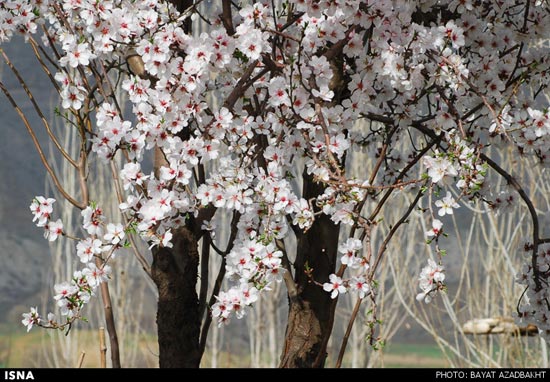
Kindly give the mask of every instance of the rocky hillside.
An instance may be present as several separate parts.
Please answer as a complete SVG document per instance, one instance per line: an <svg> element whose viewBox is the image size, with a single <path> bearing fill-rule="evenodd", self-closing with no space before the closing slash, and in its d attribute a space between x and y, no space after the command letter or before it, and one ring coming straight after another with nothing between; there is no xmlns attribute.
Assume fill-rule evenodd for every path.
<svg viewBox="0 0 550 382"><path fill-rule="evenodd" d="M0 322L13 306L31 294L35 294L46 275L49 258L47 244L41 237L41 230L33 225L28 207L34 195L43 194L45 185L45 172L30 138L19 118L4 95L0 94L0 239L1 246L0 255L3 264L0 268ZM31 51L18 42L7 46L5 51L19 69L31 88L32 87L39 102L48 106L51 93L31 55ZM18 88L16 80L7 66L0 62L0 79L11 90L40 137L44 136L44 129L25 97L23 91Z"/></svg>

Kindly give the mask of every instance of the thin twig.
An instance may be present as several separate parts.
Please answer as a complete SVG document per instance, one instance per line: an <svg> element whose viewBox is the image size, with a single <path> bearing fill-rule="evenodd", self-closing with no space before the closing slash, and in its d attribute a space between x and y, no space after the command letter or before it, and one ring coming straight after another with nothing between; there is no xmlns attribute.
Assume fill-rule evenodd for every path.
<svg viewBox="0 0 550 382"><path fill-rule="evenodd" d="M396 178L394 183L398 182L406 176L408 172L433 146L441 140L442 136L435 136L433 140L427 144L425 148L421 150L409 164L402 170ZM373 221L381 210L383 205L395 189L390 187L385 193L373 212L371 214L368 220Z"/></svg>
<svg viewBox="0 0 550 382"><path fill-rule="evenodd" d="M111 351L111 359L113 368L120 368L121 366L120 362L119 345L115 322L109 289L107 283L103 282L100 286L105 318L110 341ZM97 268L101 268L103 264L101 258L96 258L95 260Z"/></svg>
<svg viewBox="0 0 550 382"><path fill-rule="evenodd" d="M370 281L373 279L377 268L386 250L388 244L391 240L398 228L404 223L405 223L409 216L415 208L423 193L421 188L405 213L391 229L380 247L373 266L371 267ZM335 368L340 368L349 338L352 329L362 301L360 297L356 303L349 321L347 327L345 334L343 338ZM340 270L338 275L341 276Z"/></svg>
<svg viewBox="0 0 550 382"><path fill-rule="evenodd" d="M346 348L353 326L363 299L359 297L356 302L349 322L348 323L345 334L343 338L342 342L336 363L335 367L340 368L342 363Z"/></svg>
<svg viewBox="0 0 550 382"><path fill-rule="evenodd" d="M532 254L532 260L533 276L537 290L542 288L540 279L539 278L539 273L537 262L537 258L538 248L541 242L539 234L540 234L540 226L538 216L534 206L531 200L523 188L515 178L485 154L481 153L480 158L486 162L492 168L504 178L505 178L509 185L513 187L518 193L528 208L530 214L533 227L532 232L533 245Z"/></svg>
<svg viewBox="0 0 550 382"><path fill-rule="evenodd" d="M74 159L66 152L57 139L53 133L47 120L41 109L37 103L32 93L23 78L13 64L5 52L1 47L0 51L6 63L14 74L18 80L21 86L27 95L32 105L42 122L47 132L50 139L58 150L63 156L72 166L76 168L78 166Z"/></svg>
<svg viewBox="0 0 550 382"><path fill-rule="evenodd" d="M373 280L375 272L386 250L388 243L389 243L399 227L406 222L409 216L413 211L424 192L423 193L422 187L418 192L414 200L412 201L404 215L393 225L385 239L380 247L375 260L374 264L371 268L371 275L370 279Z"/></svg>
<svg viewBox="0 0 550 382"><path fill-rule="evenodd" d="M49 77L50 81L55 88L58 93L62 92L54 76L43 59L40 53L41 52L46 56L44 49L40 47L33 37L29 37L29 41L37 59L41 65L42 68L46 75ZM49 61L51 62L51 58Z"/></svg>
<svg viewBox="0 0 550 382"><path fill-rule="evenodd" d="M85 351L81 351L80 355L77 362L76 368L81 368L85 357L86 353Z"/></svg>
<svg viewBox="0 0 550 382"><path fill-rule="evenodd" d="M100 367L102 368L106 368L106 355L107 349L105 341L105 328L100 326L99 331L99 340L100 360Z"/></svg>
<svg viewBox="0 0 550 382"><path fill-rule="evenodd" d="M79 202L70 195L68 193L63 187L49 163L30 123L21 109L11 95L11 94L1 81L0 83L0 88L8 99L12 106L16 111L30 135L34 145L46 170L50 176L57 190L61 193L63 197L73 205L82 210L88 206Z"/></svg>
<svg viewBox="0 0 550 382"><path fill-rule="evenodd" d="M479 157L484 161L507 181L509 185L513 187L518 193L520 197L526 205L530 214L533 227L532 234L533 243L532 254L533 280L534 279L537 290L542 289L537 263L537 256L538 248L541 243L540 238L540 226L538 216L535 208L531 200L523 188L515 178L489 157L487 155L480 152ZM443 139L442 135L438 136L431 130L421 125L414 125L415 128L431 138L436 138Z"/></svg>

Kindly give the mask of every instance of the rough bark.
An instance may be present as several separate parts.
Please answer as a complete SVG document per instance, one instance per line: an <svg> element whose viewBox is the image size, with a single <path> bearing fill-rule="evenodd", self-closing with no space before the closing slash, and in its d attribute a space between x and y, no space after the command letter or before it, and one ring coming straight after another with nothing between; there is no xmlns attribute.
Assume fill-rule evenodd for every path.
<svg viewBox="0 0 550 382"><path fill-rule="evenodd" d="M196 240L193 232L185 226L175 233L173 240L174 248L159 248L153 251L152 277L158 289L158 301L157 320L159 351L159 364L161 368L194 368L199 367L201 357L199 347L200 324L199 303L196 288L199 259Z"/></svg>
<svg viewBox="0 0 550 382"><path fill-rule="evenodd" d="M338 242L339 227L332 222L328 216L322 214L315 221L310 230L298 237L297 250L295 265L295 280L299 295L289 300L289 312L284 345L280 366L284 368L319 368L324 367L327 354L326 347L332 331L335 307L335 301L330 298L330 294L326 292L319 286L311 282L312 279L321 282L327 281L330 274L334 272ZM304 198L308 199L318 195L325 189L322 185L315 183L309 175L304 174Z"/></svg>
<svg viewBox="0 0 550 382"><path fill-rule="evenodd" d="M296 297L289 298L289 312L284 345L280 363L280 367L287 368L320 368L324 367L327 355L327 344L332 332L336 304L336 300L331 299L329 294L312 281L325 282L329 280L329 275L335 272L335 267L339 236L339 225L335 225L326 214L321 214L316 219L311 228L297 237L297 252L294 264L295 274L295 281L298 292ZM347 97L347 85L350 79L345 76L341 52L345 44L335 44L324 53L329 61L333 72L333 77L329 86L335 95L332 101L333 105L339 104L341 100ZM302 195L307 200L315 198L323 193L326 185L314 181L312 176L303 171L303 188ZM345 157L337 164L343 168L345 161Z"/></svg>

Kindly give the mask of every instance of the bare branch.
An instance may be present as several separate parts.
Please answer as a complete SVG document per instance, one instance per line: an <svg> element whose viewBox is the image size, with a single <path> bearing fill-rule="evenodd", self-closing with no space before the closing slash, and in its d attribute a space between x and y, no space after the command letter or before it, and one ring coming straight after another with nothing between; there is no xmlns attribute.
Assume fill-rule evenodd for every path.
<svg viewBox="0 0 550 382"><path fill-rule="evenodd" d="M109 336L110 343L111 349L111 359L113 368L120 368L121 366L120 362L119 347L118 339L114 317L112 307L111 299L108 284L104 282L100 284L101 294L103 305L107 329ZM103 266L102 261L99 257L96 257L96 265L99 269Z"/></svg>
<svg viewBox="0 0 550 382"><path fill-rule="evenodd" d="M206 304L208 289L209 264L210 250L210 235L203 235L202 240L202 245L200 261L200 280L199 303L199 316L202 320L202 318L206 309Z"/></svg>
<svg viewBox="0 0 550 382"><path fill-rule="evenodd" d="M47 120L29 88L17 69L15 67L5 52L1 47L0 51L6 63L10 68L18 80L21 86L27 95L36 112L40 118L47 132L50 139L58 150L69 163L74 167L78 167L78 165L63 148L53 133Z"/></svg>
<svg viewBox="0 0 550 382"><path fill-rule="evenodd" d="M58 84L53 75L44 61L40 53L47 57L50 62L52 61L47 55L42 47L40 47L34 38L30 37L29 40L31 46L34 52L36 58L40 63L43 70L49 77L50 81L55 88L59 94L61 90Z"/></svg>
<svg viewBox="0 0 550 382"><path fill-rule="evenodd" d="M281 240L277 240L277 247L281 250L283 254L282 259L282 266L284 267L285 271L283 275L283 279L287 288L287 292L288 296L291 301L296 301L298 294L298 290L292 274L291 263L290 263L284 242Z"/></svg>
<svg viewBox="0 0 550 382"><path fill-rule="evenodd" d="M397 222L391 228L388 234L379 248L374 264L371 268L371 272L370 279L373 279L377 268L386 250L388 244L391 240L399 227L404 223L405 223L423 194L422 187L418 192L414 200L412 201L407 210Z"/></svg>
<svg viewBox="0 0 550 382"><path fill-rule="evenodd" d="M335 367L340 369L343 359L349 338L352 329L360 307L363 299L359 297L356 302L350 319L347 326L342 342L338 356Z"/></svg>
<svg viewBox="0 0 550 382"><path fill-rule="evenodd" d="M88 205L79 202L66 192L49 163L31 125L26 117L3 83L0 81L0 88L6 96L13 107L16 111L25 126L33 141L35 147L46 170L50 176L57 190L61 193L63 197L73 205L81 210L85 209Z"/></svg>
<svg viewBox="0 0 550 382"><path fill-rule="evenodd" d="M486 162L492 168L504 178L505 178L509 185L513 187L518 193L528 209L530 214L533 227L532 230L533 247L532 252L532 263L534 279L537 289L541 288L541 282L539 278L540 273L537 264L537 258L538 248L541 243L540 236L540 226L538 216L532 201L517 180L494 161L482 152L479 157Z"/></svg>
<svg viewBox="0 0 550 382"><path fill-rule="evenodd" d="M231 0L222 0L222 13L220 16L222 22L225 28L227 33L229 36L233 36L235 34L235 30L233 24L232 17Z"/></svg>

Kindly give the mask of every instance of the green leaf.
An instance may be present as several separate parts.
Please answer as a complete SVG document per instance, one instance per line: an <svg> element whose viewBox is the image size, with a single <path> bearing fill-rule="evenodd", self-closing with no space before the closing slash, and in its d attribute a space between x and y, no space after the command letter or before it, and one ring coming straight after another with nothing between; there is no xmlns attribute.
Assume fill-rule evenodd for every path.
<svg viewBox="0 0 550 382"><path fill-rule="evenodd" d="M235 49L234 54L233 52L233 57L238 59L246 63L250 62L249 61L248 57L242 52L239 49Z"/></svg>

